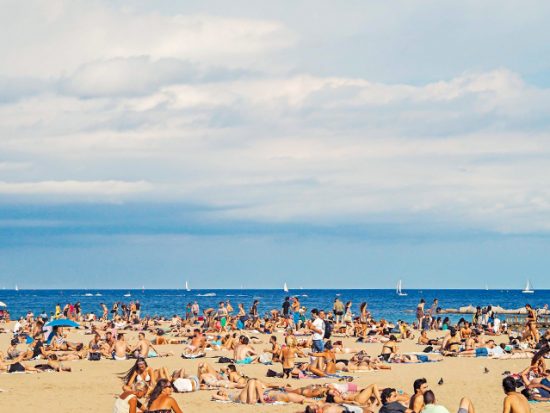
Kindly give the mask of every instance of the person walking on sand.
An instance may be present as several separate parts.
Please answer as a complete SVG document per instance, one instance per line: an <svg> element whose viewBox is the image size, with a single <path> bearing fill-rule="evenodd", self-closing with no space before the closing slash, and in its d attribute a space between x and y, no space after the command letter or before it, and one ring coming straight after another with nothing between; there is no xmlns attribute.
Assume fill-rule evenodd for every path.
<svg viewBox="0 0 550 413"><path fill-rule="evenodd" d="M531 411L528 400L520 393L516 392L516 383L513 377L508 377L504 378L502 383L503 389L506 395L503 404L503 413L530 413Z"/></svg>

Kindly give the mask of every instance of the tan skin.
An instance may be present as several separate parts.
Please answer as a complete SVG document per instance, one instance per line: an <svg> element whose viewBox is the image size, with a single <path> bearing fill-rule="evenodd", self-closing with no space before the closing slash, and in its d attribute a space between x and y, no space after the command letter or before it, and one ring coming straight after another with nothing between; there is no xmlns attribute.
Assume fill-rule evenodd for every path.
<svg viewBox="0 0 550 413"><path fill-rule="evenodd" d="M522 394L515 392L510 392L506 394L503 405L503 413L530 413L531 411L528 401Z"/></svg>
<svg viewBox="0 0 550 413"><path fill-rule="evenodd" d="M423 396L426 391L430 389L427 383L423 383L413 396L412 396L409 404L409 408L413 410L415 412L421 412L425 405L424 403Z"/></svg>
<svg viewBox="0 0 550 413"><path fill-rule="evenodd" d="M143 391L124 391L119 397L122 399L126 399L129 395L134 394L136 397L131 398L128 402L129 408L129 413L138 413L138 409L137 404L138 404L138 400L146 395L146 390L141 390Z"/></svg>
<svg viewBox="0 0 550 413"><path fill-rule="evenodd" d="M183 413L176 400L171 397L172 393L172 387L168 385L163 389L161 394L157 397L149 407L148 411L152 413L158 410L171 410L175 413Z"/></svg>

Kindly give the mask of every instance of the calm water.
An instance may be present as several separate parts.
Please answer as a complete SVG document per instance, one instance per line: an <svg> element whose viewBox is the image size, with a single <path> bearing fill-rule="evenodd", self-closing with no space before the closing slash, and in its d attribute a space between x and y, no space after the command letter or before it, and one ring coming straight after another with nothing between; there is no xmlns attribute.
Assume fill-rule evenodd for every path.
<svg viewBox="0 0 550 413"><path fill-rule="evenodd" d="M537 308L550 303L550 290L540 290L528 295L518 290L407 290L408 296L402 297L396 295L394 290L291 290L288 294L280 290L195 290L188 292L180 290L21 290L17 292L12 290L0 290L0 300L6 303L13 317L24 315L29 309L37 314L46 309L48 313L54 310L56 303L63 304L80 302L84 312L102 313L99 304L104 301L110 308L113 302L128 302L138 299L142 304L142 314L169 316L176 314L184 314L186 303L197 300L202 309L209 307L217 307L218 301L230 300L235 309L241 301L247 310L255 298L261 302L259 308L261 313L273 308L279 308L286 295L298 296L302 304L309 309L316 308L331 309L334 298L339 294L342 301L352 300L354 313L358 311L359 303L367 300L369 309L376 318L385 318L393 321L400 319L411 321L414 317L413 311L421 297L427 301L427 309L434 298L438 298L442 308L455 308L467 305L499 305L505 308L518 308L528 302ZM131 293L129 298L124 296Z"/></svg>

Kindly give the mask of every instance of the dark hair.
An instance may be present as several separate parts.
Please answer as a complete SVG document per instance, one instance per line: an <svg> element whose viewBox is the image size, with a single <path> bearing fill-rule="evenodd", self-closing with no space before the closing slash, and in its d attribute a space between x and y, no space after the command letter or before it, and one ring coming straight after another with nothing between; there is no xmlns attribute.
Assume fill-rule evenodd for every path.
<svg viewBox="0 0 550 413"><path fill-rule="evenodd" d="M311 314L318 315L319 313L318 309L314 308L311 310Z"/></svg>
<svg viewBox="0 0 550 413"><path fill-rule="evenodd" d="M144 358L137 358L134 364L127 372L122 374L120 377L124 382L126 384L128 384L133 374L138 371L138 364L141 362L145 363L146 368L149 366Z"/></svg>
<svg viewBox="0 0 550 413"><path fill-rule="evenodd" d="M148 405L148 408L150 408L153 402L157 399L164 389L164 388L171 387L170 381L166 379L160 379L151 393L149 397Z"/></svg>
<svg viewBox="0 0 550 413"><path fill-rule="evenodd" d="M233 372L236 372L236 366L234 364L230 364L226 367Z"/></svg>
<svg viewBox="0 0 550 413"><path fill-rule="evenodd" d="M516 382L514 378L510 376L507 377L502 380L502 385L505 393L514 392L516 391Z"/></svg>
<svg viewBox="0 0 550 413"><path fill-rule="evenodd" d="M382 404L386 404L388 399L391 395L393 393L396 391L395 388L386 388L382 390L381 396Z"/></svg>
<svg viewBox="0 0 550 413"><path fill-rule="evenodd" d="M389 340L392 341L397 341L397 339L395 335L390 335Z"/></svg>
<svg viewBox="0 0 550 413"><path fill-rule="evenodd" d="M434 404L435 402L435 394L430 390L429 390L425 392L423 396L424 404Z"/></svg>
<svg viewBox="0 0 550 413"><path fill-rule="evenodd" d="M417 389L418 391L422 385L427 383L427 380L424 378L418 378L420 379L416 379L413 384L413 389L416 394Z"/></svg>

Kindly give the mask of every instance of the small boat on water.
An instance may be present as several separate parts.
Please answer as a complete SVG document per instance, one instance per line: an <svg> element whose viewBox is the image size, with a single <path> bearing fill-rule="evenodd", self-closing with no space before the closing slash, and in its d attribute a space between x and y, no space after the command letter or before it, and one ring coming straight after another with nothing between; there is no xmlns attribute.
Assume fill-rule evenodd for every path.
<svg viewBox="0 0 550 413"><path fill-rule="evenodd" d="M402 289L402 282L400 279L399 281L396 288L396 294L399 296L407 296L408 294L403 292Z"/></svg>
<svg viewBox="0 0 550 413"><path fill-rule="evenodd" d="M283 287L283 291L285 292L289 292L289 290L286 282L285 282Z"/></svg>
<svg viewBox="0 0 550 413"><path fill-rule="evenodd" d="M530 294L534 293L534 290L533 290L529 280L527 280L525 288L522 291L522 293L526 294Z"/></svg>
<svg viewBox="0 0 550 413"><path fill-rule="evenodd" d="M131 293L128 292L127 294L124 294L124 297L131 297Z"/></svg>
<svg viewBox="0 0 550 413"><path fill-rule="evenodd" d="M186 281L185 284L185 290L188 292L192 291L191 290L189 287L188 281Z"/></svg>

